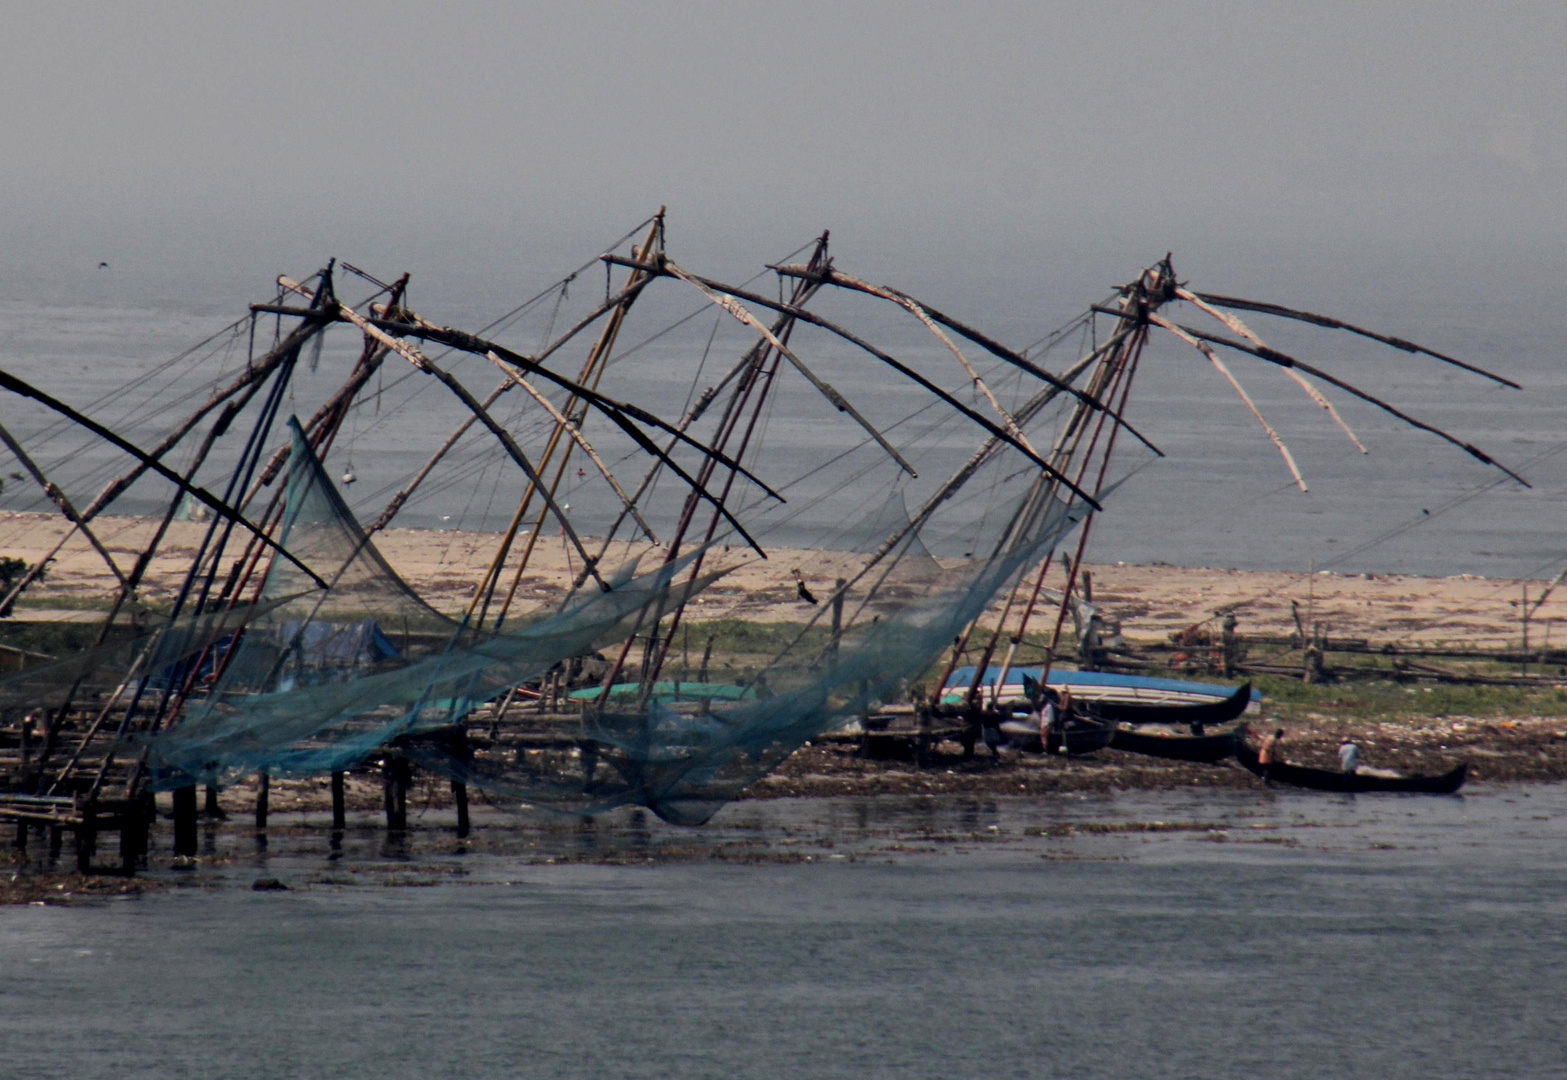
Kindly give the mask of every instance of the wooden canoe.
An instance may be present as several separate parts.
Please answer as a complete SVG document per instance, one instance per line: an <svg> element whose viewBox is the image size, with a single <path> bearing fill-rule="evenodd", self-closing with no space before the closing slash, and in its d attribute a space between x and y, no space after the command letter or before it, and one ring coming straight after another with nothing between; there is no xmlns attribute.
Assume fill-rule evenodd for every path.
<svg viewBox="0 0 1567 1080"><path fill-rule="evenodd" d="M1160 735L1120 728L1115 730L1109 744L1112 749L1120 750L1169 759L1211 763L1230 757L1235 751L1237 736L1235 731L1219 734L1196 736L1172 735Z"/></svg>
<svg viewBox="0 0 1567 1080"><path fill-rule="evenodd" d="M1265 766L1259 763L1257 751L1246 743L1244 725L1236 731L1235 754L1242 766L1264 779L1307 789L1346 792L1398 792L1448 794L1456 792L1466 781L1468 767L1467 762L1444 774L1433 776L1384 777L1359 772L1353 773L1281 763Z"/></svg>
<svg viewBox="0 0 1567 1080"><path fill-rule="evenodd" d="M1238 719L1246 710L1252 699L1252 688L1249 682L1239 687L1227 698L1218 701L1186 704L1151 704L1106 700L1094 701L1088 706L1094 715L1109 722L1132 724L1219 725Z"/></svg>

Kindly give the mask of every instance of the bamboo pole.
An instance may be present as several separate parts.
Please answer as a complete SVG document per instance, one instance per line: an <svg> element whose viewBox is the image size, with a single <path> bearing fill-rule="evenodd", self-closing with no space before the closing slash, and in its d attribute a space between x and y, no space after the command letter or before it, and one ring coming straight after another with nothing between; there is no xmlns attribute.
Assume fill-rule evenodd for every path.
<svg viewBox="0 0 1567 1080"><path fill-rule="evenodd" d="M0 423L0 440L13 454L67 520L80 530L91 546L99 555L118 582L123 592L129 593L133 591L126 577L104 546L82 520L80 515L70 500L60 488L49 480L31 457L4 426ZM6 610L1 602L0 610Z"/></svg>
<svg viewBox="0 0 1567 1080"><path fill-rule="evenodd" d="M639 271L630 271L618 302L585 360L576 381L596 393L632 304L640 294L640 287L653 279ZM531 504L533 490L531 484L525 491L487 575L485 598L479 617L482 622L517 531ZM526 540L496 621L498 625L504 622L534 552L545 521L545 511L542 506ZM568 423L574 436L588 416L588 403L579 395L573 394L568 398L562 414L567 420L557 422L541 457L541 469L552 460ZM650 221L648 231L640 247L633 248L633 253L645 257L653 252L663 235L664 207ZM550 488L551 495L557 492L569 466L570 448L566 446L555 468ZM634 514L635 499L625 501L623 515L627 512ZM657 543L650 529L637 517L645 533ZM493 359L497 356L493 350L485 354ZM503 366L513 378L518 375ZM601 560L607 548L598 553Z"/></svg>
<svg viewBox="0 0 1567 1080"><path fill-rule="evenodd" d="M1474 458L1501 471L1524 487L1533 487L1526 480L1478 448L1432 425L1414 418L1382 400L1318 368L1273 349L1252 346L1182 325L1179 330L1192 337L1246 353L1283 367L1293 367L1335 386L1387 412L1415 428L1429 432L1458 447Z"/></svg>
<svg viewBox="0 0 1567 1080"><path fill-rule="evenodd" d="M651 528L643 519L618 482L597 453L573 423L542 394L523 379L521 375L509 368L492 353L487 356L548 412L557 424L588 457L609 484L623 506L646 536L653 544L658 542Z"/></svg>
<svg viewBox="0 0 1567 1080"><path fill-rule="evenodd" d="M1200 296L1178 285L1175 291L1177 296L1193 304L1224 324L1234 332L1260 347L1267 348L1266 343L1239 318L1208 303ZM1318 406L1324 409L1362 454L1369 453L1355 433L1343 419L1329 400L1311 383L1293 368L1283 368L1284 373L1298 384Z"/></svg>
<svg viewBox="0 0 1567 1080"><path fill-rule="evenodd" d="M507 430L497 422L489 413L455 377L429 360L419 349L402 339L393 337L350 308L334 300L338 311L367 334L375 338L416 367L442 382L495 436L512 459L534 484L539 484L539 478L535 468ZM544 499L560 523L562 529L589 568L589 572L605 591L609 589L563 511L551 496ZM286 289L304 295L304 287L281 275L277 281Z"/></svg>
<svg viewBox="0 0 1567 1080"><path fill-rule="evenodd" d="M1522 389L1519 384L1489 371L1403 339L1374 332L1337 319L1277 305L1208 293L1196 294L1208 304L1240 310L1247 310L1310 323L1328 328L1341 329L1379 342L1409 353L1426 355L1481 376L1513 389Z"/></svg>
<svg viewBox="0 0 1567 1080"><path fill-rule="evenodd" d="M1230 370L1207 343L1193 336L1182 328L1151 311L1146 317L1149 321L1168 330L1197 349L1213 364L1252 413L1282 456L1299 489L1307 493L1308 488L1287 446L1263 416L1251 398Z"/></svg>

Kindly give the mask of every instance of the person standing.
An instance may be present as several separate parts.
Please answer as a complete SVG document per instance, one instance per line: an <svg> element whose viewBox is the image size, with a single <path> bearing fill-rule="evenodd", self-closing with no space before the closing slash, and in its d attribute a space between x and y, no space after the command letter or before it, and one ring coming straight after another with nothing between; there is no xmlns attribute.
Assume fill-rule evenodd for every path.
<svg viewBox="0 0 1567 1080"><path fill-rule="evenodd" d="M1037 701L1034 717L1042 750L1048 753L1050 736L1055 727L1057 713L1052 691L1045 689L1038 696L1043 700Z"/></svg>
<svg viewBox="0 0 1567 1080"><path fill-rule="evenodd" d="M1063 686L1058 693L1051 728L1055 738L1054 750L1062 754L1068 753L1067 736L1068 723L1075 717L1072 693L1069 687Z"/></svg>
<svg viewBox="0 0 1567 1080"><path fill-rule="evenodd" d="M1272 767L1283 760L1280 745L1285 733L1284 729L1278 727L1274 732L1263 739L1258 752L1258 763L1262 767L1264 779L1271 779Z"/></svg>
<svg viewBox="0 0 1567 1080"><path fill-rule="evenodd" d="M1342 771L1347 775L1355 773L1358 768L1358 762L1359 754L1358 745L1352 741L1345 739L1339 744L1338 753Z"/></svg>

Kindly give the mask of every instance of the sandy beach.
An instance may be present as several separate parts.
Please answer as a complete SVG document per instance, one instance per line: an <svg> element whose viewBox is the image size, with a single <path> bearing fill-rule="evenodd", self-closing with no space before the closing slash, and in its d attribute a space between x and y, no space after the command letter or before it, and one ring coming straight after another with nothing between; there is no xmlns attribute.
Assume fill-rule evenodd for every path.
<svg viewBox="0 0 1567 1080"><path fill-rule="evenodd" d="M1464 575L1448 577L1238 570L1221 568L1088 564L1095 603L1120 620L1123 634L1131 640L1164 641L1170 633L1233 612L1242 634L1287 635L1295 629L1292 601L1304 622L1323 622L1332 636L1413 644L1442 642L1494 647L1518 644L1521 630L1518 604L1525 587L1535 597L1545 583ZM803 622L814 609L798 597L792 571L798 567L812 592L824 595L856 556L827 560L821 553L771 548L765 561L742 549L718 550L709 565L737 567L700 597L701 617ZM390 528L374 540L390 564L431 604L446 611L461 611L490 563L500 538L494 533ZM45 605L56 614L38 612L28 617L65 617L76 597L86 602L112 594L115 579L96 552L77 536L60 552L45 581L29 590L21 608ZM558 601L581 564L559 536L541 538L519 586L514 610L520 613ZM54 547L68 526L57 515L10 513L0 515L0 554L34 562ZM171 597L206 526L195 522L176 522L148 573L142 596L153 604ZM152 533L143 519L103 517L94 523L95 533L125 570ZM1566 588L1531 615L1530 643L1548 645L1555 621L1567 619ZM603 560L614 566L638 553L652 566L650 548L615 544ZM1047 585L1064 585L1064 572L1053 571Z"/></svg>

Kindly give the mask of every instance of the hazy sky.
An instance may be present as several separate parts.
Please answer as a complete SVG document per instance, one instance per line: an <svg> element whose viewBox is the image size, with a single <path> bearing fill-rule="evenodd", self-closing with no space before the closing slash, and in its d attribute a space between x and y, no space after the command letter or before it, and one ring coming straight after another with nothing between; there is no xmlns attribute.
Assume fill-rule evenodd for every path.
<svg viewBox="0 0 1567 1080"><path fill-rule="evenodd" d="M1567 5L1557 3L949 3L444 3L279 0L269 3L8 3L0 78L0 188L13 260L144 246L222 248L228 258L271 258L393 234L467 242L526 235L583 249L668 202L676 235L713 249L796 236L827 224L876 248L905 237L1052 238L1098 234L1150 244L1207 236L1270 236L1530 239L1567 232Z"/></svg>

